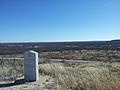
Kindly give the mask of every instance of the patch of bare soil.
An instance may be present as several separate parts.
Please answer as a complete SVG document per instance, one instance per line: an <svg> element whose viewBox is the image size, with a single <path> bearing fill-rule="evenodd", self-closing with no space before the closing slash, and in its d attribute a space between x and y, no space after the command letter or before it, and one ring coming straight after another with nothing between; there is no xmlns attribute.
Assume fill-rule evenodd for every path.
<svg viewBox="0 0 120 90"><path fill-rule="evenodd" d="M6 81L0 81L0 90L57 90L57 88L55 84L55 79L50 77L51 76L44 75L46 76L43 76L41 75L38 81L34 82L25 82L23 78L22 80L22 78L15 81L8 81L10 82Z"/></svg>

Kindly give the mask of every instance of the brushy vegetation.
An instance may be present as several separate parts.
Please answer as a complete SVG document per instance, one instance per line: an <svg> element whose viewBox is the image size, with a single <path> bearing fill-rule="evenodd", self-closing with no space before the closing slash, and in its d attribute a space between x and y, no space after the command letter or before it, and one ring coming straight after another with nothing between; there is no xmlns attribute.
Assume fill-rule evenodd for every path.
<svg viewBox="0 0 120 90"><path fill-rule="evenodd" d="M44 52L40 54L40 56L41 58L52 59L50 58L55 59L65 59L72 60L70 59L75 60L82 60L97 61L110 61L108 62L112 61L110 62L116 61L120 62L120 51L116 50L71 50L67 51L63 51L51 52Z"/></svg>
<svg viewBox="0 0 120 90"><path fill-rule="evenodd" d="M54 86L56 87L55 90L119 90L120 88L120 51L114 50L77 50L73 51L67 51L49 52L43 52L39 54L39 58L40 56L44 61L46 60L47 61L48 60L49 62L45 62L39 65L39 68L40 76L50 76L54 81L53 85L48 83L46 87L48 87L50 88ZM0 62L0 81L7 81L5 80L14 81L19 77L23 77L23 60L17 60L10 55L1 55ZM49 61L51 58L55 59L58 58L63 60L63 61L62 63L59 62L55 63ZM75 63L74 60L82 60L86 61L90 60L93 62L87 62ZM73 62L66 62L65 59L73 60ZM17 55L16 58L20 58L24 56L21 55ZM9 58L6 60L2 58L6 58L4 57ZM8 59L12 57L14 59ZM47 82L49 81L48 79Z"/></svg>
<svg viewBox="0 0 120 90"><path fill-rule="evenodd" d="M48 63L40 64L39 67L40 77L41 75L46 76L44 75L50 76L54 80L56 88L55 90L119 90L120 86L120 77L119 79L120 73L120 63L116 62L111 63L95 62L88 62L90 63L84 62L78 63L68 62L60 63L56 63L50 62L52 63ZM23 60L17 60L19 61L13 60L3 60L5 61L0 61L1 62L0 67L0 80L8 80L13 81L17 79L18 78L23 76ZM49 88L53 87L50 83Z"/></svg>
<svg viewBox="0 0 120 90"><path fill-rule="evenodd" d="M77 66L75 63L75 67L71 67L71 65L67 65L62 63L54 63L50 64L44 64L40 65L40 73L43 75L49 75L56 79L58 87L58 90L119 90L120 88L120 77L119 79L120 73L120 65L118 64L112 64L112 65L101 63L95 63L93 64L89 63L79 64L81 65L77 64Z"/></svg>
<svg viewBox="0 0 120 90"><path fill-rule="evenodd" d="M13 81L22 76L23 76L23 60L18 60L12 59L8 60L7 58L7 60L3 59L0 59L0 81L5 81L5 80L9 81Z"/></svg>

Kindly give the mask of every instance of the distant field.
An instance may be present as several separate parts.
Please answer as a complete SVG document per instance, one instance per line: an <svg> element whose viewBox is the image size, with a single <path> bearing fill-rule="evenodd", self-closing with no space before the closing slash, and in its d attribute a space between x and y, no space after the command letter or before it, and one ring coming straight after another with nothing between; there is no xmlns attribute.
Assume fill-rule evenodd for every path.
<svg viewBox="0 0 120 90"><path fill-rule="evenodd" d="M42 42L26 43L28 42L24 43L0 43L0 55L4 55L8 54L6 55L22 54L26 51L28 50L32 50L36 51L40 53L41 52L51 52L62 51L66 51L73 50L71 51L79 50L77 51L82 50L119 50L120 52L120 40L113 40L109 41L89 41L79 42L81 41L75 42Z"/></svg>
<svg viewBox="0 0 120 90"><path fill-rule="evenodd" d="M93 61L103 61L114 62L115 61L120 62L120 51L114 50L73 50L75 51L71 50L69 51L64 51L50 52L46 52L40 53L39 57L43 58L44 59L63 59L74 60L78 60Z"/></svg>
<svg viewBox="0 0 120 90"><path fill-rule="evenodd" d="M112 62L120 62L120 51L118 50L70 50L68 51L63 51L47 52L39 52L39 58L44 61L48 61L50 59L61 59L65 60L63 59L70 60L78 60L93 61L97 61ZM22 54L18 54L6 55L8 54L4 55L0 55L0 59L11 58L15 59L19 58L23 59L23 55L24 53Z"/></svg>

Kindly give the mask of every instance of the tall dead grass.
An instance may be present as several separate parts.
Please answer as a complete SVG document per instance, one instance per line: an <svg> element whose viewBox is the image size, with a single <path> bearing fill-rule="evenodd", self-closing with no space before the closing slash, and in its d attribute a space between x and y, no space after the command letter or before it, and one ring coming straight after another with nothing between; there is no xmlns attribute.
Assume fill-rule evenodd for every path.
<svg viewBox="0 0 120 90"><path fill-rule="evenodd" d="M91 64L93 65L89 64L86 64L86 67L84 63L83 66L85 67L82 67L82 64L77 66L73 68L74 67L69 67L62 63L53 63L51 64L44 64L40 65L40 73L49 75L55 78L56 78L56 79L58 83L57 86L58 84L58 89L61 90L119 90L120 88L120 77L119 79L120 73L120 65L115 66L115 65L110 67L98 65L94 64L95 65Z"/></svg>
<svg viewBox="0 0 120 90"><path fill-rule="evenodd" d="M0 59L0 79L1 81L5 80L3 81L8 80L6 81L10 80L8 81L13 81L17 79L18 78L23 76L23 60L19 60L11 59L10 60Z"/></svg>

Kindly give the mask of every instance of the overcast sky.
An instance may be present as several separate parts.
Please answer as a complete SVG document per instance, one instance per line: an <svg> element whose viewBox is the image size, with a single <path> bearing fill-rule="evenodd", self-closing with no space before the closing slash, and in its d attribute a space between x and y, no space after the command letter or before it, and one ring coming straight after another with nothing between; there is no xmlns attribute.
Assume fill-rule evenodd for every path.
<svg viewBox="0 0 120 90"><path fill-rule="evenodd" d="M120 39L120 0L0 0L0 42L34 42L38 41L40 42L44 42L49 41L47 42L62 41L82 41L103 40Z"/></svg>

